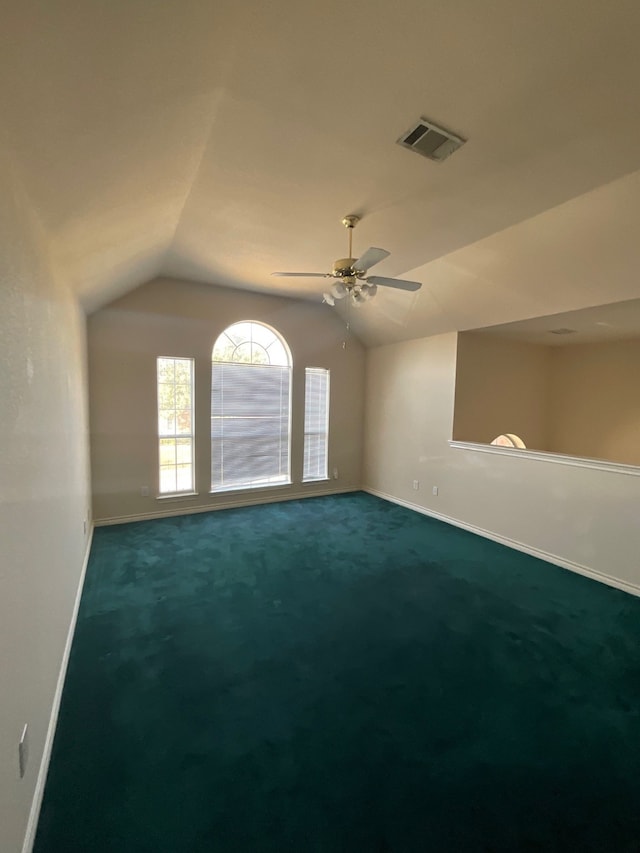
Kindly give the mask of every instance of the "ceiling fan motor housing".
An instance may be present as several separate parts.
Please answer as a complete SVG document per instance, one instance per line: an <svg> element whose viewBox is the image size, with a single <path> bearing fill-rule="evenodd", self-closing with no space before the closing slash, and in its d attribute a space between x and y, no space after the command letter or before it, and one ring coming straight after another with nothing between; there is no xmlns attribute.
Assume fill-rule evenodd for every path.
<svg viewBox="0 0 640 853"><path fill-rule="evenodd" d="M355 275L353 266L355 263L356 259L352 258L343 258L335 261L333 267L333 276L347 277Z"/></svg>

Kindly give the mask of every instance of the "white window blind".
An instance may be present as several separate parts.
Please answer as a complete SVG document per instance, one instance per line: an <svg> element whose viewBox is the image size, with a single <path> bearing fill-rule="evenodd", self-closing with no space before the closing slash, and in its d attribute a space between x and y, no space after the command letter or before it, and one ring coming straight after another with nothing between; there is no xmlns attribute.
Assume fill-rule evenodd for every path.
<svg viewBox="0 0 640 853"><path fill-rule="evenodd" d="M319 480L328 478L328 434L329 412L329 371L321 368L305 368L305 408L303 481Z"/></svg>
<svg viewBox="0 0 640 853"><path fill-rule="evenodd" d="M214 345L212 365L211 420L211 490L218 491L245 488L256 488L290 482L290 401L291 371L290 360L284 345L274 331L261 324L251 322L236 324L225 331Z"/></svg>
<svg viewBox="0 0 640 853"><path fill-rule="evenodd" d="M193 463L194 437L193 413L194 387L194 360L189 358L158 357L157 362L158 434L159 440L159 494L175 494L194 492L194 467Z"/></svg>

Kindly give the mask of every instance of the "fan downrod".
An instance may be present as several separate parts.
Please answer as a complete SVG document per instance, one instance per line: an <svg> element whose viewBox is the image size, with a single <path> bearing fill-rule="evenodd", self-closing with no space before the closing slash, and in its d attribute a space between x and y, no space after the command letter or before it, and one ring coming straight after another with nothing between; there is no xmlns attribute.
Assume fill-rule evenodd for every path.
<svg viewBox="0 0 640 853"><path fill-rule="evenodd" d="M337 270L341 270L343 266L351 269L354 260L352 257L352 240L353 230L356 224L360 221L360 217L356 215L346 215L342 220L342 224L348 229L348 251L349 257L346 259L342 259L334 264L334 276Z"/></svg>

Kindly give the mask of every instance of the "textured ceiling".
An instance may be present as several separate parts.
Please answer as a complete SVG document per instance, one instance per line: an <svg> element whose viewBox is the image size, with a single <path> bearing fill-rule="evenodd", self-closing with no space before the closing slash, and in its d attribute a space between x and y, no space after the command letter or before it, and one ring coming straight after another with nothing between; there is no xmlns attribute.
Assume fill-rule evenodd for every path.
<svg viewBox="0 0 640 853"><path fill-rule="evenodd" d="M286 0L211 3L203 0L43 0L2 3L3 21L0 79L2 142L9 150L63 272L90 311L158 274L320 300L323 280L273 279L272 269L324 270L347 251L341 216L353 212L364 216L354 235L356 253L373 244L393 253L375 272L418 278L425 284L418 294L384 291L353 315L354 329L370 345L640 297L640 248L633 225L640 217L640 52L635 44L640 27L640 4L618 0L539 0L534 4L464 0L447 4L417 0L302 3ZM422 114L470 140L452 159L437 165L395 145L396 139Z"/></svg>

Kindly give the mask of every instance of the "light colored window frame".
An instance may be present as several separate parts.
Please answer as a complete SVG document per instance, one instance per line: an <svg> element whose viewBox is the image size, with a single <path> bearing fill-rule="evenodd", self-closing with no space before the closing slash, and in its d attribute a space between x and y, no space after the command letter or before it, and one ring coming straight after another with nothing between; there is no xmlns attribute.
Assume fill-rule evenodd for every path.
<svg viewBox="0 0 640 853"><path fill-rule="evenodd" d="M303 457L303 475L302 482L308 483L329 480L329 461L329 432L330 410L330 370L325 368L311 367L305 367L305 374L304 428ZM326 414L324 428L322 431L308 429L308 391L307 378L314 375L322 375L326 377L326 383L325 392L326 396L325 411ZM309 476L305 475L307 464L308 443L307 440L308 436L324 436L324 473L320 475Z"/></svg>
<svg viewBox="0 0 640 853"><path fill-rule="evenodd" d="M272 477L257 477L253 480L227 485L213 485L213 460L214 456L213 443L213 411L211 411L211 419L212 427L210 437L212 448L212 469L210 473L210 494L217 494L236 491L251 491L269 488L276 488L291 485L291 457L293 390L293 361L291 352L286 340L278 331L269 325L257 320L241 320L233 323L221 331L214 343L212 350L212 398L213 396L213 364L234 364L268 368L270 366L286 369L288 377L288 409L287 432L287 469L284 474ZM288 364L276 364L272 365L257 361L250 361L225 359L215 358L216 347L226 336L234 346L234 351L238 351L248 343L252 344L251 349L253 355L253 327L248 339L237 343L231 340L228 332L236 327L243 324L259 326L272 334L275 342L280 343ZM258 348L268 355L269 348L272 344L265 346L260 344Z"/></svg>
<svg viewBox="0 0 640 853"><path fill-rule="evenodd" d="M158 432L158 488L157 493L160 498L195 494L195 359L190 357L158 356L156 360L156 381ZM169 384L160 381L160 372L161 362L174 362L174 390L178 384L175 380L175 362L188 362L190 367L190 409L179 409L174 405L173 409L161 408L160 389L161 384ZM174 461L172 465L162 464L162 444L173 440L174 446ZM175 472L176 489L162 489L162 470L172 468ZM189 411L190 417L190 430L187 434L177 430L178 412ZM190 487L177 489L179 468L190 467L191 477ZM191 461L186 463L178 461L178 442L189 443ZM162 415L171 411L175 414L173 430L163 430L160 425Z"/></svg>

